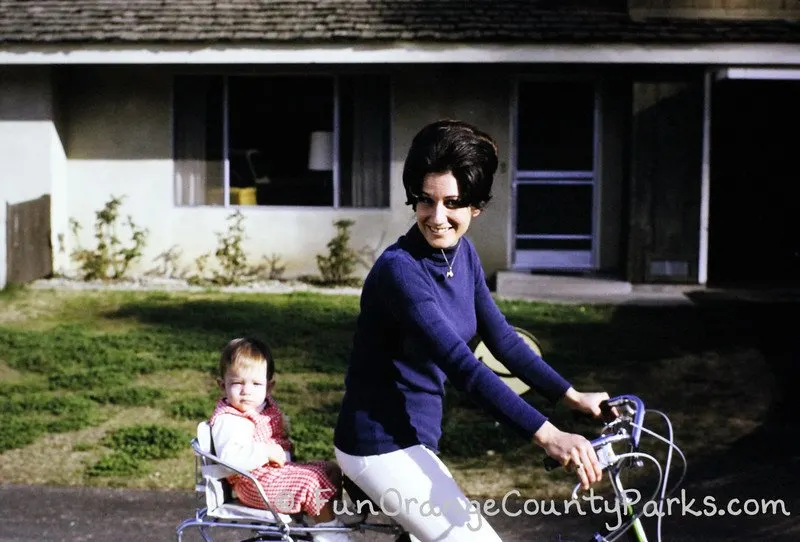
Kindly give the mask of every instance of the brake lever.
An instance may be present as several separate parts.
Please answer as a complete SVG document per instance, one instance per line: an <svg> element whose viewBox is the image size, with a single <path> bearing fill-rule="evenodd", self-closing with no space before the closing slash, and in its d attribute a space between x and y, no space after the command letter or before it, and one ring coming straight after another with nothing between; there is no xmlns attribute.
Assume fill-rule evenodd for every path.
<svg viewBox="0 0 800 542"><path fill-rule="evenodd" d="M601 413L601 417L604 422L608 423L612 422L618 418L620 413L616 409L616 404L612 405L608 400L603 400L600 404Z"/></svg>

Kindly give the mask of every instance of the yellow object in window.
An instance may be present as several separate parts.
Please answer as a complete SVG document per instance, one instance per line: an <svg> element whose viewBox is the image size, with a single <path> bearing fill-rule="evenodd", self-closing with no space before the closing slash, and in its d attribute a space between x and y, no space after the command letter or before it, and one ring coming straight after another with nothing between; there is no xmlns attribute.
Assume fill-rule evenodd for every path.
<svg viewBox="0 0 800 542"><path fill-rule="evenodd" d="M230 205L257 205L256 194L256 187L250 187L242 188L234 187L230 187Z"/></svg>

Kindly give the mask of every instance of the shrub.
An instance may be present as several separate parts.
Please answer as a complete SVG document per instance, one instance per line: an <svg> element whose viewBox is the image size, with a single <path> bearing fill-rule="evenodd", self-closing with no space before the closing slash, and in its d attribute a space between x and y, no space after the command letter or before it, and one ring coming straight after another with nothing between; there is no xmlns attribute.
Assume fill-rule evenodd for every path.
<svg viewBox="0 0 800 542"><path fill-rule="evenodd" d="M248 274L254 277L269 280L282 280L286 267L280 255L274 253L269 256L270 257L264 256L259 264L253 266L249 269Z"/></svg>
<svg viewBox="0 0 800 542"><path fill-rule="evenodd" d="M182 277L183 271L180 267L180 260L182 253L182 251L179 246L174 245L156 256L155 261L159 263L157 267L149 271L149 274L171 278Z"/></svg>
<svg viewBox="0 0 800 542"><path fill-rule="evenodd" d="M242 283L248 271L247 256L242 246L245 237L243 223L245 218L238 209L228 217L228 232L217 232L218 246L215 255L222 271L214 273L213 282L223 285L238 285Z"/></svg>
<svg viewBox="0 0 800 542"><path fill-rule="evenodd" d="M226 232L216 232L218 243L217 247L213 254L203 254L194 259L197 273L186 277L189 284L201 286L237 286L256 279L282 280L286 267L279 255L274 253L269 256L263 256L260 263L252 266L248 264L247 254L242 245L246 238L244 224L245 218L239 209L227 217L228 225ZM216 258L219 270L214 270L208 277L209 260L212 256Z"/></svg>
<svg viewBox="0 0 800 542"><path fill-rule="evenodd" d="M333 223L337 230L337 234L326 244L329 251L327 255L317 255L316 257L323 283L329 285L351 285L359 282L351 276L359 260L359 254L349 246L350 238L350 229L355 222L346 218Z"/></svg>
<svg viewBox="0 0 800 542"><path fill-rule="evenodd" d="M141 257L148 233L146 229L139 228L133 221L131 217L127 217L126 225L130 232L131 239L129 244L123 244L119 234L120 207L124 198L112 196L102 209L96 212L96 219L94 228L95 248L82 248L78 242L78 236L81 226L75 219L70 218L70 225L77 247L71 254L72 259L78 263L82 272L84 280L109 279L113 280L122 278L133 261Z"/></svg>

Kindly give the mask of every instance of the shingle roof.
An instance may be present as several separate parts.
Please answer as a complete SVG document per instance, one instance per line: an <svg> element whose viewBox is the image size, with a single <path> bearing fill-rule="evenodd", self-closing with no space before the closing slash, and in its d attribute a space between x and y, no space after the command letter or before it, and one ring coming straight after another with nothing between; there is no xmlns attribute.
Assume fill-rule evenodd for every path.
<svg viewBox="0 0 800 542"><path fill-rule="evenodd" d="M106 44L117 43L140 44L196 43L379 42L408 41L441 42L572 42L682 43L703 42L800 42L800 21L758 21L669 19L632 21L624 8L625 2L588 0L346 0L0 0L0 44ZM600 8L620 4L623 8Z"/></svg>

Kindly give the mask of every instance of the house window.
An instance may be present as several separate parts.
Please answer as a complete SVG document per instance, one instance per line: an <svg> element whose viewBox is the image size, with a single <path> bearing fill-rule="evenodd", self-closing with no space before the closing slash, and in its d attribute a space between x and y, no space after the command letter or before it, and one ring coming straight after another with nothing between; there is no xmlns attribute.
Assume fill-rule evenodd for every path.
<svg viewBox="0 0 800 542"><path fill-rule="evenodd" d="M174 95L174 149L176 200L179 205L251 205L274 206L389 207L389 83L387 77L378 75L338 76L226 76L186 75L176 77Z"/></svg>

